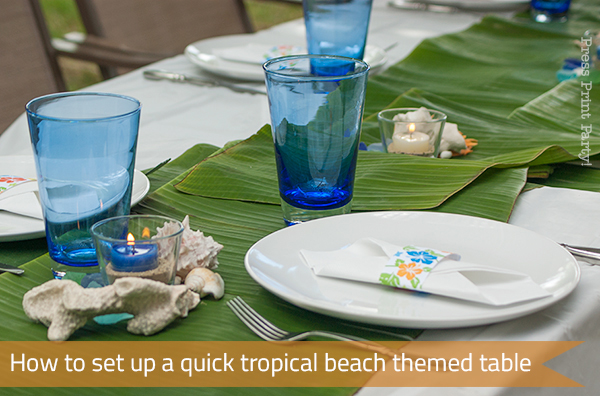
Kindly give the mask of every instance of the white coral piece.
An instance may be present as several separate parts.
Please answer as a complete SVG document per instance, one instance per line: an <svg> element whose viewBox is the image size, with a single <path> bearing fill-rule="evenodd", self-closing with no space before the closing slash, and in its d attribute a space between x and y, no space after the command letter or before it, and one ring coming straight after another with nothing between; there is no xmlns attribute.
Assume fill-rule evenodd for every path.
<svg viewBox="0 0 600 396"><path fill-rule="evenodd" d="M191 230L189 224L189 216L186 216L182 222L184 227L177 269L177 275L183 280L192 269L200 267L212 269L216 268L218 264L217 256L223 246L215 241L211 236L205 237L203 232ZM166 223L163 228L157 228L157 233L155 238L166 235L176 231L175 223Z"/></svg>
<svg viewBox="0 0 600 396"><path fill-rule="evenodd" d="M116 313L129 313L135 316L127 323L127 331L136 334L151 335L161 330L178 317L186 317L189 311L197 306L200 300L199 296L183 286L169 286L160 282L138 278L122 278L116 280L112 285L101 288L84 288L71 280L52 280L32 289L25 294L23 301L24 312L32 319L38 321L49 327L48 332L48 339L52 341L65 341L79 328L85 325L88 319L101 315Z"/></svg>
<svg viewBox="0 0 600 396"><path fill-rule="evenodd" d="M224 294L224 281L220 275L206 268L195 268L190 271L185 279L185 285L191 290L200 294L201 298L211 294L216 299L222 298Z"/></svg>

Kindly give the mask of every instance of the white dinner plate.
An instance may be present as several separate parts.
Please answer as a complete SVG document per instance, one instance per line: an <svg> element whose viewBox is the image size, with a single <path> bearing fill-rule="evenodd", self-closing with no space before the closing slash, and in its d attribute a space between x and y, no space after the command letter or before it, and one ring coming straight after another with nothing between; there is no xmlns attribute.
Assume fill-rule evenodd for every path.
<svg viewBox="0 0 600 396"><path fill-rule="evenodd" d="M45 236L45 228L44 221L30 217L23 216L3 211L0 211L0 242L16 241L40 238ZM29 156L11 156L9 157L0 157L0 173L30 178L37 178L33 159ZM132 206L136 204L142 200L148 192L150 188L150 183L147 177L142 172L135 170L134 174L132 194Z"/></svg>
<svg viewBox="0 0 600 396"><path fill-rule="evenodd" d="M528 8L531 1L529 0L398 0L399 6L403 3L417 3L453 7L468 11L494 12L522 11ZM390 4L394 5L395 1Z"/></svg>
<svg viewBox="0 0 600 396"><path fill-rule="evenodd" d="M211 73L230 78L251 81L264 81L264 72L261 65L235 61L225 60L214 54L213 50L220 49L238 47L253 43L257 39L252 35L229 35L198 41L187 46L184 53L190 61L198 66L202 69ZM365 49L365 54L364 59L371 67L372 72L383 65L387 62L387 56L384 50L375 46L367 45ZM282 45L304 45L296 43L273 43L273 46Z"/></svg>
<svg viewBox="0 0 600 396"><path fill-rule="evenodd" d="M451 328L489 324L519 317L538 311L567 296L577 285L581 271L575 259L565 250L550 239L525 229L499 222L474 217L440 213L418 212L365 212L319 219L285 228L267 236L250 248L245 257L245 266L252 278L272 293L297 306L316 312L340 318L374 324L408 328ZM464 261L520 271L527 274L552 296L541 299L498 307L384 286L315 276L299 255L299 249L323 251L339 249L365 237L372 237L400 245L411 244L459 253Z"/></svg>

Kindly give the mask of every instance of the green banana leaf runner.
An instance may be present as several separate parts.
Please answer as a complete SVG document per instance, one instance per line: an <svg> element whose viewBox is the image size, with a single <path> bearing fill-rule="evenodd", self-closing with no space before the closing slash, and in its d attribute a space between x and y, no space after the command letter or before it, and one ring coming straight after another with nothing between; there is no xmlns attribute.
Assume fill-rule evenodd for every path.
<svg viewBox="0 0 600 396"><path fill-rule="evenodd" d="M462 32L424 40L406 59L392 66L384 72L370 79L367 94L365 117L374 114L387 106L401 94L413 88L421 89L462 105L495 115L508 116L517 108L524 105L557 85L556 72L561 68L563 60L568 57L581 59L581 49L572 42L581 38L587 29L597 29L600 24L600 4L592 0L573 1L571 6L570 21L564 24L545 24L535 23L526 18L505 19L494 16L487 16L481 22Z"/></svg>
<svg viewBox="0 0 600 396"><path fill-rule="evenodd" d="M534 24L526 20L505 20L491 16L464 32L426 40L406 59L370 81L367 94L363 140L368 144L379 140L374 114L388 106L424 106L446 112L466 135L480 141L474 152L463 158L444 161L416 158L402 159L375 153L362 153L357 177L355 209L366 210L418 208L480 216L507 222L515 200L525 183L528 165L552 164L575 159L579 151L579 80L556 85L555 74L565 56L580 57L579 49L571 43L586 30L600 28L600 5L574 0L569 23L551 26ZM215 148L204 145L195 147L150 176L154 188L164 183L135 208L136 212L161 214L180 219L189 213L193 228L198 228L224 245L218 271L226 281L226 295L222 301L207 300L185 319L176 321L150 340L256 340L255 336L230 312L224 302L239 294L275 324L292 331L313 328L343 332L375 340L394 340L402 334L417 336L419 331L374 326L334 319L297 308L275 297L252 281L243 267L243 257L247 249L259 239L284 226L278 202L274 171L269 177L266 170L273 165L272 153L262 141L268 134L263 130L248 140L220 151L204 160ZM0 334L2 340L45 340L47 328L32 322L22 312L21 299L26 291L50 279L54 262L46 254L24 265L25 276L0 275ZM77 395L90 392L100 395L194 394L303 395L306 389L239 389L235 388L183 389L62 388L42 390L47 395ZM109 327L90 323L72 335L72 340L149 340L127 333L124 322ZM596 176L596 171L579 166L560 165L547 180L545 184L594 189L581 174ZM349 388L310 389L314 395L350 395L357 390ZM17 251L29 245L10 244L13 261L26 257ZM249 184L255 177L264 177L265 192ZM256 174L244 180L248 175L244 160L257 166ZM226 185L242 180L244 189L236 191ZM600 141L592 136L590 146L597 154ZM10 395L29 394L28 389L10 389ZM592 90L592 100L598 103L598 90ZM181 188L198 195L185 194L174 188ZM590 122L598 125L598 113ZM595 84L599 77L591 76Z"/></svg>
<svg viewBox="0 0 600 396"><path fill-rule="evenodd" d="M571 80L563 83L544 93L521 107L515 108L509 116L501 116L482 111L475 107L454 102L431 93L416 89L412 89L394 100L388 107L416 107L423 106L445 112L448 116L448 122L456 123L463 134L478 140L478 144L471 153L463 157L456 157L451 160L476 161L488 162L497 167L507 167L556 163L576 159L582 148L581 141L581 125L597 125L600 120L599 112L590 111L590 117L582 121L580 103L581 89L579 80ZM381 141L375 113L366 118L363 124L362 139L368 144ZM600 152L600 138L593 134L587 140L593 155ZM600 103L600 89L589 91L592 103ZM600 74L594 73L592 77L592 84L600 83Z"/></svg>

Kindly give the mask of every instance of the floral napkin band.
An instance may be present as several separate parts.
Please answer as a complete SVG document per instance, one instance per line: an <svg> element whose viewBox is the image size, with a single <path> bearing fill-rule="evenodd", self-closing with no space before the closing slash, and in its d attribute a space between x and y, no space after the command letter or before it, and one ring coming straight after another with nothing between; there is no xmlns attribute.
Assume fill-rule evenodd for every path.
<svg viewBox="0 0 600 396"><path fill-rule="evenodd" d="M24 178L15 176L5 175L0 175L0 194L20 184L32 181L35 181L35 179Z"/></svg>
<svg viewBox="0 0 600 396"><path fill-rule="evenodd" d="M456 260L461 259L458 254L432 249L423 248L412 246L406 246L392 255L380 275L379 280L381 284L400 288L416 290L422 290L422 285L432 270L436 267L439 262L445 258Z"/></svg>

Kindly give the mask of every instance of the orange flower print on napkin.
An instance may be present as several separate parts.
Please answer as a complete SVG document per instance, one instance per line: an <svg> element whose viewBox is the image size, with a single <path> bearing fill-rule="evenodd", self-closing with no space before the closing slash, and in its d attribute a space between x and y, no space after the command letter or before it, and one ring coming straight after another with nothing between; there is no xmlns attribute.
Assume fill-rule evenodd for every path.
<svg viewBox="0 0 600 396"><path fill-rule="evenodd" d="M18 182L27 180L27 179L19 177L9 176L0 176L0 183L5 183L10 184Z"/></svg>
<svg viewBox="0 0 600 396"><path fill-rule="evenodd" d="M33 180L34 179L29 179L16 176L6 175L0 175L0 193L4 192L10 188L27 181Z"/></svg>
<svg viewBox="0 0 600 396"><path fill-rule="evenodd" d="M423 272L423 270L415 263L410 263L404 264L400 264L399 266L399 270L396 274L400 277L406 277L407 280L410 281Z"/></svg>
<svg viewBox="0 0 600 396"><path fill-rule="evenodd" d="M423 248L410 245L404 247L392 255L380 274L379 281L381 284L403 289L418 290L422 290L422 285L426 278L440 261L447 257L457 261L461 257L453 253L427 248Z"/></svg>

